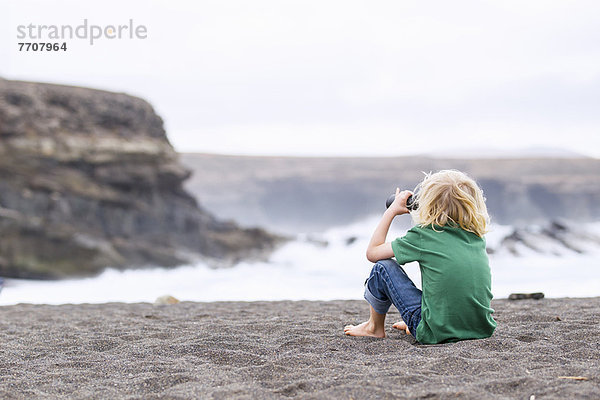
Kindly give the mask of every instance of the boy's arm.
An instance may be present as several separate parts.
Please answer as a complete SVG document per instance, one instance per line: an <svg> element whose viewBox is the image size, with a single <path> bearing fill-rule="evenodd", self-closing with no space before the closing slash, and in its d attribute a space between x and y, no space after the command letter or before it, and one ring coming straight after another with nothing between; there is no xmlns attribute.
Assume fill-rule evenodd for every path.
<svg viewBox="0 0 600 400"><path fill-rule="evenodd" d="M406 206L406 200L411 195L411 191L401 191L397 188L396 191L396 197L394 201L384 213L372 236L366 252L367 259L374 263L380 260L390 258L394 256L393 250L390 242L386 242L386 238L391 224L396 215L400 215L410 213Z"/></svg>

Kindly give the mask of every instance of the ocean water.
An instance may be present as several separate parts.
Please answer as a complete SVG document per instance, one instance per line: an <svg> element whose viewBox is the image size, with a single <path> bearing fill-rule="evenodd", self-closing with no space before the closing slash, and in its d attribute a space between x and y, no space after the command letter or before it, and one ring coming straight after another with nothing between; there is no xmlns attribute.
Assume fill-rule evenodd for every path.
<svg viewBox="0 0 600 400"><path fill-rule="evenodd" d="M212 269L201 263L172 269L152 268L122 271L111 269L94 278L53 281L35 281L8 279L0 296L0 305L23 303L63 304L68 303L141 302L153 302L158 296L171 295L183 301L311 300L362 299L364 282L373 266L366 260L365 250L378 218L374 217L347 226L333 228L319 234L299 235L298 239L287 244L274 253L268 262L242 263L227 269ZM492 290L495 298L504 298L515 292L544 292L547 297L577 297L600 296L600 248L589 245L584 255L553 244L540 243L540 248L547 252L541 253L523 247L518 257L507 251L498 251L489 257L492 273ZM495 226L487 236L488 244L497 249L502 238L512 232L512 227ZM412 263L405 266L407 273L420 287L419 265ZM586 232L595 235L600 234L600 226L596 224L586 227ZM403 230L392 227L388 240L404 234Z"/></svg>

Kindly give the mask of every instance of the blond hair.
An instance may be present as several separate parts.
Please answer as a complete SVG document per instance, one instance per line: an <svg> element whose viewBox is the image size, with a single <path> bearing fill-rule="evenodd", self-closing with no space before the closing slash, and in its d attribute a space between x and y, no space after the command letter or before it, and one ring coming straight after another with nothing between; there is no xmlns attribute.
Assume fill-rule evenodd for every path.
<svg viewBox="0 0 600 400"><path fill-rule="evenodd" d="M489 218L483 193L475 181L462 172L455 170L443 170L436 173L428 173L415 190L415 196L418 203L418 209L412 213L415 222L421 226L432 226L433 230L437 226L454 226L473 233L481 237L487 232Z"/></svg>

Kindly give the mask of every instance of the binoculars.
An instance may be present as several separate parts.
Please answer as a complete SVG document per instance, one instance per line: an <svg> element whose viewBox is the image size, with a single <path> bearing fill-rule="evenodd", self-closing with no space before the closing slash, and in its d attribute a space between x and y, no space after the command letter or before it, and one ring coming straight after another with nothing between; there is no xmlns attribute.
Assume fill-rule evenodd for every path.
<svg viewBox="0 0 600 400"><path fill-rule="evenodd" d="M412 195L408 197L406 203L406 207L410 210L408 211L413 211L417 209L418 207L418 202L416 202L414 197ZM391 194L393 195L389 196L386 202L386 208L388 208L392 204L395 199L396 194Z"/></svg>

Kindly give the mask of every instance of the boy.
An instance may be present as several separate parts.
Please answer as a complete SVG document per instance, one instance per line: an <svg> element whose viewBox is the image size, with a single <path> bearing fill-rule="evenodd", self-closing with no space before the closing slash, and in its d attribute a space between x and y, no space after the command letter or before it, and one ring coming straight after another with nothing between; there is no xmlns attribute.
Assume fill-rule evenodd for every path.
<svg viewBox="0 0 600 400"><path fill-rule="evenodd" d="M384 323L387 312L392 303L398 308L403 320L392 326L414 336L419 343L432 344L489 337L497 326L491 315L491 276L484 237L489 219L482 191L473 180L463 173L455 170L444 170L427 176L419 185L415 196L419 207L412 214L417 225L410 229L405 236L390 242L385 241L390 225L395 216L410 213L405 203L412 192L396 190L395 200L385 212L374 233L367 249L367 259L375 264L365 286L365 298L371 306L369 320L359 325L349 325L344 328L345 335L385 337ZM418 260L422 278L422 291L417 288L400 265Z"/></svg>

